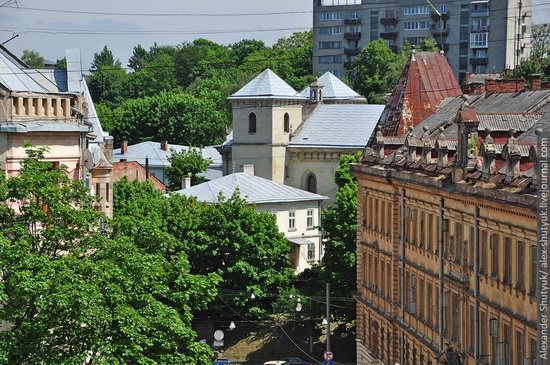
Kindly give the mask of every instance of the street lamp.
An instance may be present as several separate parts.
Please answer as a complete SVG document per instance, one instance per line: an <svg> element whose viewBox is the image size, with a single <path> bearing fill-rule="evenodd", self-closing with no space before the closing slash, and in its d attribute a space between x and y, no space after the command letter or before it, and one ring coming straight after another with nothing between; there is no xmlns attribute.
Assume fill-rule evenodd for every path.
<svg viewBox="0 0 550 365"><path fill-rule="evenodd" d="M298 312L300 312L302 309L301 299L299 297L297 300L297 304L295 310Z"/></svg>
<svg viewBox="0 0 550 365"><path fill-rule="evenodd" d="M323 318L322 324L323 326L327 326L328 324L328 322L326 318Z"/></svg>
<svg viewBox="0 0 550 365"><path fill-rule="evenodd" d="M229 326L229 330L231 331L235 329L236 327L235 323L232 321L231 322Z"/></svg>
<svg viewBox="0 0 550 365"><path fill-rule="evenodd" d="M254 294L253 292L250 296L251 301L252 300L256 299L255 295Z"/></svg>

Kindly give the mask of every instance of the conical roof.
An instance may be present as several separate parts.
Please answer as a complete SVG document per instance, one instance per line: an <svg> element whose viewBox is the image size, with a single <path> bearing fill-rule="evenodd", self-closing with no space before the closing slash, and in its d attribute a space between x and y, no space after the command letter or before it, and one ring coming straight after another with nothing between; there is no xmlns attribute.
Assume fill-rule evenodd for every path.
<svg viewBox="0 0 550 365"><path fill-rule="evenodd" d="M238 91L229 97L229 99L304 99L303 97L270 69L266 69L255 78Z"/></svg>
<svg viewBox="0 0 550 365"><path fill-rule="evenodd" d="M328 100L353 100L364 99L363 97L353 90L343 82L337 77L329 71L324 74L318 78L317 83L323 87L323 99ZM310 93L310 87L308 87L299 94L305 97L309 97Z"/></svg>

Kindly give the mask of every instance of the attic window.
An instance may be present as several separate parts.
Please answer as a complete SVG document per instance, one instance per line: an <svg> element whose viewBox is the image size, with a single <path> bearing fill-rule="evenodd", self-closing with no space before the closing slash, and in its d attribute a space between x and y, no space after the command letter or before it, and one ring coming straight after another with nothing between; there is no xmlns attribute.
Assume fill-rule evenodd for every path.
<svg viewBox="0 0 550 365"><path fill-rule="evenodd" d="M249 116L249 123L248 132L251 133L256 133L256 117L255 113L250 113Z"/></svg>

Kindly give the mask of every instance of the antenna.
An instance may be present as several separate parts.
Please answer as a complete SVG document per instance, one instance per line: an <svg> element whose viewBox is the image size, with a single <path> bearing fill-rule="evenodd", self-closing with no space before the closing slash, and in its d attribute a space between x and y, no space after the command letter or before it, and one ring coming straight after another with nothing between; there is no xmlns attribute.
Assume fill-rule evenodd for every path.
<svg viewBox="0 0 550 365"><path fill-rule="evenodd" d="M427 2L432 8L439 17L440 21L439 22L441 26L440 30L439 28L440 34L440 48L441 46L440 53L442 54L444 53L443 40L443 30L444 26L443 19L443 14L432 4L430 0L426 0Z"/></svg>
<svg viewBox="0 0 550 365"><path fill-rule="evenodd" d="M10 41L20 36L18 35L20 34L18 34L14 32L12 36L12 37L5 41L0 44L1 45L3 46L4 45Z"/></svg>

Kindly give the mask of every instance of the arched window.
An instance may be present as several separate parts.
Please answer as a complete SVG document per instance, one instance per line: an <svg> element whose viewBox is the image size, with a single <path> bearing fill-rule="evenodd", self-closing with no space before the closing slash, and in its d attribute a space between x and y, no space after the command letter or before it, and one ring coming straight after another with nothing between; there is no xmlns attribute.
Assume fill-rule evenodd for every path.
<svg viewBox="0 0 550 365"><path fill-rule="evenodd" d="M313 193L317 193L317 182L315 174L312 173L308 175L306 179L306 190Z"/></svg>
<svg viewBox="0 0 550 365"><path fill-rule="evenodd" d="M289 133L290 131L290 118L288 113L285 113L284 118L284 131L285 133Z"/></svg>
<svg viewBox="0 0 550 365"><path fill-rule="evenodd" d="M249 125L248 132L251 133L256 133L256 117L255 113L250 113L249 116Z"/></svg>

